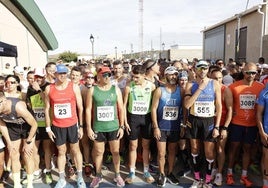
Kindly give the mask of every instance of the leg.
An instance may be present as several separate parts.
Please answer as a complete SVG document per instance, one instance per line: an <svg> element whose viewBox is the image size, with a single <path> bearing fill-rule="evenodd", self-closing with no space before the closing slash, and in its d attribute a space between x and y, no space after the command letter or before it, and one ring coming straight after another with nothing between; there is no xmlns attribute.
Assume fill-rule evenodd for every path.
<svg viewBox="0 0 268 188"><path fill-rule="evenodd" d="M19 140L13 141L11 142L13 146L15 149L10 152L10 156L11 162L12 171L14 183L14 188L21 187L20 180L20 171L21 167L20 158L20 149L22 142L22 141L20 138Z"/></svg>
<svg viewBox="0 0 268 188"><path fill-rule="evenodd" d="M215 150L214 151L215 143L213 142L204 142L204 147L206 160L207 164L206 175L206 183L210 183L211 181L211 173L213 165L214 160L214 156Z"/></svg>
<svg viewBox="0 0 268 188"><path fill-rule="evenodd" d="M192 158L193 162L194 173L195 177L196 180L200 180L200 165L199 156L200 144L200 140L198 139L190 139L191 151Z"/></svg>
<svg viewBox="0 0 268 188"><path fill-rule="evenodd" d="M129 166L130 168L134 168L135 170L135 167L137 155L138 139L134 140L130 140L129 143Z"/></svg>
<svg viewBox="0 0 268 188"><path fill-rule="evenodd" d="M94 154L95 158L95 159L96 173L97 177L99 175L100 177L101 173L101 170L103 157L105 145L105 142L102 142L94 141L92 153Z"/></svg>
<svg viewBox="0 0 268 188"><path fill-rule="evenodd" d="M114 167L116 175L118 175L120 172L120 162L119 147L120 141L118 140L111 140L113 141L109 141L110 150L112 154Z"/></svg>
<svg viewBox="0 0 268 188"><path fill-rule="evenodd" d="M142 139L142 145L143 153L142 151L143 158L143 162L144 166L148 166L149 168L149 164L150 148L150 139Z"/></svg>
<svg viewBox="0 0 268 188"><path fill-rule="evenodd" d="M168 143L168 174L172 173L173 171L175 160L176 155L177 151L177 142L173 143L172 141L172 143Z"/></svg>
<svg viewBox="0 0 268 188"><path fill-rule="evenodd" d="M166 147L166 142L163 142L157 141L158 154L158 158L159 170L160 173L165 175L164 168L165 170L165 163Z"/></svg>

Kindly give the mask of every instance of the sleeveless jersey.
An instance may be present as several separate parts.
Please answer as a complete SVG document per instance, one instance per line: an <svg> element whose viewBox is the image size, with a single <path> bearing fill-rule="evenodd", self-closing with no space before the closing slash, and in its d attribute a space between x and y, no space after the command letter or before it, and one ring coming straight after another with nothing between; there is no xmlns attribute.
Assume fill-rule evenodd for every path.
<svg viewBox="0 0 268 188"><path fill-rule="evenodd" d="M209 81L205 89L201 91L200 95L198 97L190 109L190 114L194 116L201 117L213 117L215 114L215 96L214 85L213 80L209 80ZM193 82L192 88L191 92L193 93L198 89L199 85L195 82Z"/></svg>
<svg viewBox="0 0 268 188"><path fill-rule="evenodd" d="M257 100L257 104L264 107L263 120L263 125L264 131L267 135L268 131L268 87L266 87L260 94L258 99Z"/></svg>
<svg viewBox="0 0 268 188"><path fill-rule="evenodd" d="M12 124L21 125L27 123L22 117L18 117L17 113L15 109L16 104L20 101L22 101L18 98L10 98L8 97L6 98L12 101L11 108L11 113L9 114L0 114L0 118L8 125L8 124Z"/></svg>
<svg viewBox="0 0 268 188"><path fill-rule="evenodd" d="M160 97L158 106L157 111L157 119L160 130L169 131L179 131L180 129L181 116L180 115L182 103L181 92L179 87L177 87L175 91L171 93L167 91L165 87L160 86L161 92L161 97Z"/></svg>
<svg viewBox="0 0 268 188"><path fill-rule="evenodd" d="M130 91L128 99L128 112L132 114L140 115L144 115L148 114L151 110L152 91L152 83L148 81L146 81L146 83L145 87L141 87L140 85L136 85L133 81L131 81L130 86Z"/></svg>
<svg viewBox="0 0 268 188"><path fill-rule="evenodd" d="M119 123L117 109L117 98L115 86L111 86L111 88L107 91L100 90L98 86L94 86L93 97L93 110L94 115L93 124L93 128L95 132L111 132L117 130L119 127Z"/></svg>
<svg viewBox="0 0 268 188"><path fill-rule="evenodd" d="M257 98L264 87L264 85L258 82L254 81L252 85L250 86L244 84L243 80L240 80L230 85L229 87L232 92L233 96L233 109L234 113L231 123L235 124L248 127L252 126L256 126L256 107L255 103Z"/></svg>
<svg viewBox="0 0 268 188"><path fill-rule="evenodd" d="M52 114L53 118L52 123L54 126L61 127L68 127L72 126L78 122L78 120L76 108L76 99L75 94L73 90L73 83L69 82L66 88L62 90L58 90L55 86L57 86L55 84L51 84L49 93L50 103L52 110Z"/></svg>

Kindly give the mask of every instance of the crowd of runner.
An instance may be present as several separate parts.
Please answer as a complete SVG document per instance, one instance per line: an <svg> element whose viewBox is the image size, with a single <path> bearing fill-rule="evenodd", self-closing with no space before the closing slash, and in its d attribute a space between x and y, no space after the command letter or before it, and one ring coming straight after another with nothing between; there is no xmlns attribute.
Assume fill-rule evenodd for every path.
<svg viewBox="0 0 268 188"><path fill-rule="evenodd" d="M150 59L138 62L134 59L128 60L101 60L79 61L72 67L60 61L56 63L50 62L44 66L33 69L17 66L13 68L7 63L0 76L0 173L1 181L5 182L12 173L15 188L20 188L25 185L29 188L33 188L33 182L38 179L44 174L46 185L53 182L51 173L56 164L59 179L54 187L63 188L67 183L66 176L70 177L76 174L77 187L82 188L86 187L83 175L93 178L89 187L98 188L103 179L102 171L103 163L113 163L114 179L115 185L122 188L126 184L135 184L136 162L143 162L143 180L150 184L156 182L157 186L164 187L167 181L174 185L179 185L179 178L189 171L193 173L194 180L192 188L232 185L238 183L233 174L233 169L237 164L241 169L241 176L239 182L246 187L250 187L254 185L248 177L248 169L253 163L261 170L263 178L263 188L268 188L268 86L268 65L261 56L257 63L251 62L236 62L231 59L227 63L220 59L213 62L194 58L191 62L186 59L170 61L161 59L156 61ZM120 167L121 163L128 163L129 173L123 180L120 173ZM175 173L175 169L180 169L179 173ZM152 175L156 170L157 176ZM181 160L178 167L177 160ZM68 174L65 173L66 165Z"/></svg>

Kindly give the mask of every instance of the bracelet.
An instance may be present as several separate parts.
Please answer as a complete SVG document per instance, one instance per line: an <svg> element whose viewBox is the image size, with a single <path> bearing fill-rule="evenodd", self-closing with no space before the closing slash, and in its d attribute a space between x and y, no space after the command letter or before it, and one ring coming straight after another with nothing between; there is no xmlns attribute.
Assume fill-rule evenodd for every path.
<svg viewBox="0 0 268 188"><path fill-rule="evenodd" d="M214 129L219 130L219 129L220 128L215 126Z"/></svg>
<svg viewBox="0 0 268 188"><path fill-rule="evenodd" d="M153 129L158 129L160 127L153 127Z"/></svg>
<svg viewBox="0 0 268 188"><path fill-rule="evenodd" d="M51 128L51 126L47 126L46 129L46 131L47 133L52 131Z"/></svg>
<svg viewBox="0 0 268 188"><path fill-rule="evenodd" d="M180 127L186 128L188 126L186 125L182 123L181 122Z"/></svg>
<svg viewBox="0 0 268 188"><path fill-rule="evenodd" d="M83 125L79 125L79 128L83 128L84 126Z"/></svg>
<svg viewBox="0 0 268 188"><path fill-rule="evenodd" d="M121 125L123 126L118 127L121 128L123 130L125 130L125 126Z"/></svg>

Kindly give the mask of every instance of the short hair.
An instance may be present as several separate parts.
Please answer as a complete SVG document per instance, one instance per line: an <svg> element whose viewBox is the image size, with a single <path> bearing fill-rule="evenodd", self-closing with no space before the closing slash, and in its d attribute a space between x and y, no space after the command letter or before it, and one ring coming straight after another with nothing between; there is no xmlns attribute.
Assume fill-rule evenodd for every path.
<svg viewBox="0 0 268 188"><path fill-rule="evenodd" d="M28 71L27 76L30 74L34 74L34 71Z"/></svg>
<svg viewBox="0 0 268 188"><path fill-rule="evenodd" d="M18 76L14 75L10 75L12 74L8 75L5 77L5 82L6 82L8 78L12 77L13 78L18 82L16 83L20 83L20 78Z"/></svg>
<svg viewBox="0 0 268 188"><path fill-rule="evenodd" d="M56 63L54 62L48 62L45 66L45 68L51 67L51 65L55 65L56 67Z"/></svg>
<svg viewBox="0 0 268 188"><path fill-rule="evenodd" d="M137 66L134 66L132 71L134 75L135 74L145 74L146 72L146 68L145 70L144 66L140 65L135 65Z"/></svg>
<svg viewBox="0 0 268 188"><path fill-rule="evenodd" d="M113 65L122 65L122 61L120 60L115 60L113 63Z"/></svg>
<svg viewBox="0 0 268 188"><path fill-rule="evenodd" d="M72 66L71 73L73 71L80 72L82 75L82 71L80 67L81 66L74 66L73 68Z"/></svg>
<svg viewBox="0 0 268 188"><path fill-rule="evenodd" d="M266 60L262 57L260 57L258 61L260 63L264 63L265 61Z"/></svg>

